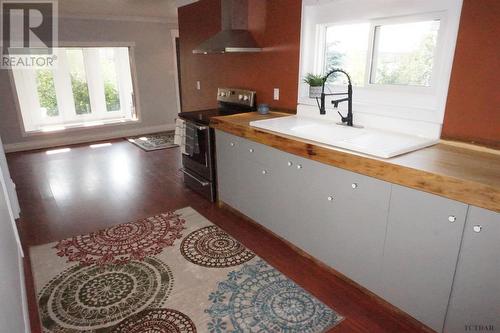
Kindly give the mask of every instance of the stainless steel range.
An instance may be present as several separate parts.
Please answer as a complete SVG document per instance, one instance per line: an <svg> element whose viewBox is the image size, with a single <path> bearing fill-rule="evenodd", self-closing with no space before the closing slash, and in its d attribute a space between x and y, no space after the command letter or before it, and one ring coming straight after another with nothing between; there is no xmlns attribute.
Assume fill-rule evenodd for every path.
<svg viewBox="0 0 500 333"><path fill-rule="evenodd" d="M215 135L214 130L209 127L211 117L228 115L253 111L255 110L255 92L247 90L227 88L219 88L217 94L218 108L191 112L182 112L178 116L186 122L186 151L182 156L182 160L184 179L186 186L201 194L213 202L216 200L216 193L215 146Z"/></svg>

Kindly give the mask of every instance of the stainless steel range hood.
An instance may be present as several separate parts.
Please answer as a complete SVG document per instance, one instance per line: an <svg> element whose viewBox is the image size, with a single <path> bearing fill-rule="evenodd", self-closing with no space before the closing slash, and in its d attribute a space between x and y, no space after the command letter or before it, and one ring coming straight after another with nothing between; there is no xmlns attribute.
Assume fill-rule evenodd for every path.
<svg viewBox="0 0 500 333"><path fill-rule="evenodd" d="M202 54L248 52L258 52L262 51L248 29L248 0L221 0L221 26L222 30L199 45L192 52L196 54Z"/></svg>

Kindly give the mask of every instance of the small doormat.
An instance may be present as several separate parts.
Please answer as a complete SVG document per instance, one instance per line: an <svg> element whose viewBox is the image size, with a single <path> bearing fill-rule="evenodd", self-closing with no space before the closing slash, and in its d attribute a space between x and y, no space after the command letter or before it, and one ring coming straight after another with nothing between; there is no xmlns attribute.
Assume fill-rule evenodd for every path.
<svg viewBox="0 0 500 333"><path fill-rule="evenodd" d="M171 148L179 146L174 143L174 138L175 134L173 130L168 132L164 132L144 135L140 136L132 137L127 138L128 141L138 146L146 151L150 151Z"/></svg>
<svg viewBox="0 0 500 333"><path fill-rule="evenodd" d="M317 333L324 332L339 323L343 318L191 208L187 208L120 225L93 233L31 248L31 257L39 310L44 332L56 333L85 332L105 333L174 332L189 333L193 332L228 333L264 332Z"/></svg>

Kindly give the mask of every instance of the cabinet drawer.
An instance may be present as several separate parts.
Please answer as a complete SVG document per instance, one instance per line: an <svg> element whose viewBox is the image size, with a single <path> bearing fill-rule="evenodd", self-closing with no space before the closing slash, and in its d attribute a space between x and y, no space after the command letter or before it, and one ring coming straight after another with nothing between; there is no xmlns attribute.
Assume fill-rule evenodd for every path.
<svg viewBox="0 0 500 333"><path fill-rule="evenodd" d="M239 137L222 131L216 130L216 147L220 149L223 149L231 147L238 147L241 143L242 139Z"/></svg>
<svg viewBox="0 0 500 333"><path fill-rule="evenodd" d="M263 164L268 164L280 151L265 145L246 139L241 139L239 150L244 161L248 161L255 162Z"/></svg>

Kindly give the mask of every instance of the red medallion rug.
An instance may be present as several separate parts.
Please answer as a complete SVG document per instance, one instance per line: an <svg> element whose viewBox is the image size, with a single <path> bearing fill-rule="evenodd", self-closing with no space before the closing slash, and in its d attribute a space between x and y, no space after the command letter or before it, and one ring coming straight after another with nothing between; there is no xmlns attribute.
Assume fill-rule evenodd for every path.
<svg viewBox="0 0 500 333"><path fill-rule="evenodd" d="M54 243L30 248L41 323L45 333L95 332L100 333L187 333L191 332L228 333L264 332L315 333L325 332L340 322L342 317L293 282L191 208L180 210L113 227L86 235L74 237Z"/></svg>

